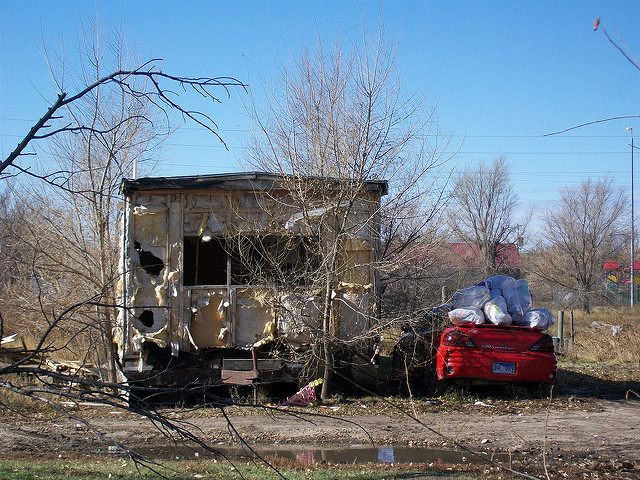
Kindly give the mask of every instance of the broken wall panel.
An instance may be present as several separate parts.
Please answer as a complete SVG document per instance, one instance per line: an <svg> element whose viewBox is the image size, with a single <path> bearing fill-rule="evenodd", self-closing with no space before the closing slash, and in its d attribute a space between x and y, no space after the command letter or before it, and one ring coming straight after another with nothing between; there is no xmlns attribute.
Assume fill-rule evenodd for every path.
<svg viewBox="0 0 640 480"><path fill-rule="evenodd" d="M190 341L184 333L183 327L185 320L182 312L184 300L183 283L183 258L184 254L183 239L183 215L185 199L183 193L167 194L169 208L168 215L168 241L167 266L163 280L164 285L167 291L168 321L169 336L177 343L180 350L188 350Z"/></svg>
<svg viewBox="0 0 640 480"><path fill-rule="evenodd" d="M371 266L375 252L368 239L356 238L350 238L345 240L340 260L342 265L340 275L340 280L342 284L369 285L373 282Z"/></svg>
<svg viewBox="0 0 640 480"><path fill-rule="evenodd" d="M227 297L226 291L192 290L191 297L191 319L189 328L193 341L199 349L213 347L222 347L227 345L228 332L227 323L227 314L229 303Z"/></svg>
<svg viewBox="0 0 640 480"><path fill-rule="evenodd" d="M151 341L163 347L167 344L167 329L169 315L166 308L168 288L165 284L167 253L167 236L169 227L167 201L166 195L140 195L133 199L132 213L129 217L132 240L127 244L128 256L132 259L130 281L131 286L130 297L132 306L131 317L130 335L134 350L139 350L144 341Z"/></svg>
<svg viewBox="0 0 640 480"><path fill-rule="evenodd" d="M201 237L221 232L227 228L227 211L214 211L196 212L186 211L184 217L184 236L196 236Z"/></svg>
<svg viewBox="0 0 640 480"><path fill-rule="evenodd" d="M342 340L364 339L363 336L368 330L370 326L370 321L367 312L370 312L370 296L369 292L350 291L344 291L333 301L339 303L340 328L337 336Z"/></svg>
<svg viewBox="0 0 640 480"><path fill-rule="evenodd" d="M313 333L319 331L321 324L321 312L318 303L318 298L314 297L309 297L291 294L282 296L280 300L280 306L278 314L278 333L290 344L295 348L310 344L313 338Z"/></svg>
<svg viewBox="0 0 640 480"><path fill-rule="evenodd" d="M137 281L132 296L131 303L137 307L132 309L132 326L142 334L154 334L161 330L166 324L167 317L166 313L166 300L164 292L162 288L162 282L158 285L150 281L146 281L147 275L138 275L146 279L143 282Z"/></svg>
<svg viewBox="0 0 640 480"><path fill-rule="evenodd" d="M134 238L139 242L151 247L160 246L165 246L167 241L167 229L168 225L167 216L167 209L163 208L156 211L149 211L149 209L142 209L135 207L139 210L134 210Z"/></svg>
<svg viewBox="0 0 640 480"><path fill-rule="evenodd" d="M274 315L272 310L264 300L270 293L259 289L243 288L239 288L235 290L234 306L233 339L235 344L242 347L249 347L261 339L266 325L274 320Z"/></svg>

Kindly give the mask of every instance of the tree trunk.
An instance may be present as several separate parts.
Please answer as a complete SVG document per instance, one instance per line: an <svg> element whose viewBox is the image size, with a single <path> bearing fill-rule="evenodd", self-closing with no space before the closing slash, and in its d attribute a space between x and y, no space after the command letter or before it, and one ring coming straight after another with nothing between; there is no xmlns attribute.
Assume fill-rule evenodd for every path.
<svg viewBox="0 0 640 480"><path fill-rule="evenodd" d="M322 350L323 369L324 367L323 378L323 382L321 392L321 399L326 400L330 396L332 388L333 368L334 367L331 336L331 304L332 300L331 295L332 293L331 282L327 281L325 293L325 298L323 312Z"/></svg>
<svg viewBox="0 0 640 480"><path fill-rule="evenodd" d="M484 250L485 270L485 276L489 277L497 274L497 266L496 262L497 252L497 245L493 243L486 245Z"/></svg>
<svg viewBox="0 0 640 480"><path fill-rule="evenodd" d="M321 392L321 398L323 401L328 399L331 394L332 390L333 370L333 357L332 346L328 335L326 335L323 344L323 354L324 356L323 361L324 365L323 380Z"/></svg>

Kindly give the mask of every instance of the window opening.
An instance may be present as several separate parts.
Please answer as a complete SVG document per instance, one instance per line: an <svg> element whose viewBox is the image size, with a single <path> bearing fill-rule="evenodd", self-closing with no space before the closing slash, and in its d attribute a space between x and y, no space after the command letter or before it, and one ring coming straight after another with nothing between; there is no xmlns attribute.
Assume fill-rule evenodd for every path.
<svg viewBox="0 0 640 480"><path fill-rule="evenodd" d="M183 265L184 285L188 286L205 285L226 285L227 281L227 254L225 250L225 242L223 238L214 237L210 241L205 242L199 237L184 237Z"/></svg>
<svg viewBox="0 0 640 480"><path fill-rule="evenodd" d="M308 240L303 237L284 237L273 235L254 235L232 238L214 237L206 243L199 237L184 237L183 268L184 286L215 285L227 285L227 258L231 258L231 285L248 285L267 282L304 284L308 279L308 273L318 266L318 262L309 252Z"/></svg>

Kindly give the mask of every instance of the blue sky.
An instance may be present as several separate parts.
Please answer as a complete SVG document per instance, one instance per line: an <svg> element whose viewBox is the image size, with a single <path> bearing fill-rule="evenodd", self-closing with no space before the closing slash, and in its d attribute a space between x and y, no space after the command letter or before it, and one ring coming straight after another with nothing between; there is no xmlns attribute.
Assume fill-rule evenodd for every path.
<svg viewBox="0 0 640 480"><path fill-rule="evenodd" d="M29 1L3 0L0 4L0 151L5 157L56 97L39 46L43 37L50 48L56 48L61 38L72 47L82 23L90 23L97 14L102 28L121 28L131 46L140 48L142 58L163 57L165 72L188 76L233 76L247 83L259 99L263 80L273 79L280 59L293 59L302 45L313 43L318 34L328 41L358 37L364 26L371 31L381 16L386 29L399 39L398 65L408 92L419 91L436 110L439 129L462 143L457 164L480 161L489 162L501 154L507 155L523 207L549 208L559 189L610 173L618 185L628 188L630 167L629 125L633 127L640 146L640 120L618 120L594 125L553 137L541 137L546 133L608 117L640 114L640 74L606 39L601 31L592 32L592 23L598 16L611 36L640 58L640 5L637 1L433 2L401 1L376 2L326 1L221 2L96 1ZM172 175L237 172L244 152L243 139L252 127L243 110L247 96L238 91L221 103L204 109L213 115L229 148L229 152L209 133L188 123L167 142L161 173Z"/></svg>

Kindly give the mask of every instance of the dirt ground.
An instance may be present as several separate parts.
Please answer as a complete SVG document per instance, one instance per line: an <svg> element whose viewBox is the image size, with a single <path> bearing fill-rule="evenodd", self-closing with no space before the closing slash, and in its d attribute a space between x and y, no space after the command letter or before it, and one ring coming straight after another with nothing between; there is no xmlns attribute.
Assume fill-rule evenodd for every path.
<svg viewBox="0 0 640 480"><path fill-rule="evenodd" d="M432 399L375 398L371 397L342 399L315 407L280 410L233 406L226 410L233 429L217 408L166 410L167 416L214 447L222 448L240 444L238 436L256 448L278 445L287 448L320 447L349 448L355 445L390 445L462 450L468 457L475 456L472 452L495 458L520 470L539 470L545 461L553 475L572 478L602 476L614 478L640 478L640 368L627 367L625 371L592 371L597 367L569 366L562 370L552 398L525 398L518 392L457 391ZM42 456L47 457L90 455L107 455L115 449L108 439L146 451L173 445L147 418L101 406L82 405L69 408L72 413L89 421L91 428L75 419L39 414L24 416L4 409L0 423L0 456L6 458ZM101 439L91 427L105 436Z"/></svg>

